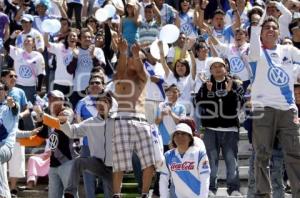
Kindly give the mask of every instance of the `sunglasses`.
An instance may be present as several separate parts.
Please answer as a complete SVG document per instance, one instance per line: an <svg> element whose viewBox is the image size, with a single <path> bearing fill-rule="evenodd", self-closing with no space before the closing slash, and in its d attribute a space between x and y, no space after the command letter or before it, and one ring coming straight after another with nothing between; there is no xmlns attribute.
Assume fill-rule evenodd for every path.
<svg viewBox="0 0 300 198"><path fill-rule="evenodd" d="M89 83L91 85L95 85L93 84L99 85L103 83L98 81L94 81Z"/></svg>
<svg viewBox="0 0 300 198"><path fill-rule="evenodd" d="M2 91L6 89L4 87L0 87L0 91Z"/></svg>
<svg viewBox="0 0 300 198"><path fill-rule="evenodd" d="M13 74L9 75L9 78L14 78L12 77L17 78L17 75L11 75Z"/></svg>

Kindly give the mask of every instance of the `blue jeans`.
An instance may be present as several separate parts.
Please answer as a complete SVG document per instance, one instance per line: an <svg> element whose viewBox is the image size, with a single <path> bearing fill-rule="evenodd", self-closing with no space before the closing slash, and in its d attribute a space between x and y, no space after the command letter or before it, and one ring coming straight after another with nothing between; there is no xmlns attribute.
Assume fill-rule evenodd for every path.
<svg viewBox="0 0 300 198"><path fill-rule="evenodd" d="M48 198L62 198L65 190L67 186L69 177L70 175L73 162L71 159L70 161L66 162L58 167L50 167L50 169L48 175L49 179L49 183ZM77 195L77 192L73 192L73 194Z"/></svg>
<svg viewBox="0 0 300 198"><path fill-rule="evenodd" d="M204 141L206 148L209 160L211 170L210 179L210 184L209 189L214 192L216 192L218 187L217 186L217 180L218 166L220 149L222 150L222 154L225 160L226 168L226 176L227 190L230 195L232 191L239 191L240 187L239 177L238 162L237 155L238 151L238 147L239 133L237 132L228 131L224 132L207 129L206 128L204 136Z"/></svg>
<svg viewBox="0 0 300 198"><path fill-rule="evenodd" d="M89 198L93 198L96 197L95 194L96 176L87 171L84 171L83 174L84 186L85 192L85 196ZM87 145L83 145L81 148L81 152L80 157L89 157L90 155L89 147Z"/></svg>
<svg viewBox="0 0 300 198"><path fill-rule="evenodd" d="M279 147L273 149L270 164L271 181L273 193L273 198L280 198L284 197L285 193L284 191L283 176L283 156L282 149L283 148ZM254 164L255 154L254 149L251 156L249 159L249 170L248 187L247 198L254 198L255 196L255 185L254 168Z"/></svg>

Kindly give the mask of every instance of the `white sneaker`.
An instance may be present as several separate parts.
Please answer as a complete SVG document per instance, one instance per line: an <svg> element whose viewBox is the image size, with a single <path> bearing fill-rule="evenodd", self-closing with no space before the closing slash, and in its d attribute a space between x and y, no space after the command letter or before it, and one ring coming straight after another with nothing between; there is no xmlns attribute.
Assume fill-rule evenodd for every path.
<svg viewBox="0 0 300 198"><path fill-rule="evenodd" d="M216 196L216 194L214 192L210 190L208 194L208 197L211 198Z"/></svg>
<svg viewBox="0 0 300 198"><path fill-rule="evenodd" d="M243 196L240 192L235 190L236 191L234 191L229 195L231 196L238 197L242 197Z"/></svg>

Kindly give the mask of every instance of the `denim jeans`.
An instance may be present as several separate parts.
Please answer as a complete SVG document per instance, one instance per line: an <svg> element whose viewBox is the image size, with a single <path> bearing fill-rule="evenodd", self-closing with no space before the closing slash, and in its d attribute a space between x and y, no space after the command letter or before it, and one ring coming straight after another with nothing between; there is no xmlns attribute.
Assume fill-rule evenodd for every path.
<svg viewBox="0 0 300 198"><path fill-rule="evenodd" d="M284 191L283 176L283 155L281 147L278 148L274 148L273 150L270 165L271 178L271 182L273 191L273 198L283 198L285 193ZM248 187L247 198L254 198L255 196L255 185L254 168L254 164L255 154L254 149L249 159L249 170Z"/></svg>
<svg viewBox="0 0 300 198"><path fill-rule="evenodd" d="M217 178L218 168L219 156L220 150L222 150L222 154L225 160L226 168L226 176L227 190L230 195L232 191L239 191L240 187L239 177L238 162L237 156L238 148L239 132L227 131L226 132L207 129L206 128L204 136L204 141L206 148L209 160L211 170L210 179L210 184L209 189L214 192L216 192L218 187L217 184Z"/></svg>
<svg viewBox="0 0 300 198"><path fill-rule="evenodd" d="M142 184L143 178L141 165L140 160L136 153L134 151L132 157L132 162L133 170L135 178L138 183L138 193L141 193L142 189Z"/></svg>
<svg viewBox="0 0 300 198"><path fill-rule="evenodd" d="M48 198L59 198L63 197L64 192L67 186L69 177L70 177L72 165L73 165L73 161L71 160L67 162L66 162L58 167L50 167L49 174L48 172L49 181L49 185ZM74 191L73 194L77 196L77 191Z"/></svg>
<svg viewBox="0 0 300 198"><path fill-rule="evenodd" d="M93 198L96 197L95 193L96 177L95 175L87 171L83 171L82 175L83 175L84 184L85 196L89 198ZM83 145L81 148L81 152L80 157L89 157L90 155L89 147L87 145Z"/></svg>

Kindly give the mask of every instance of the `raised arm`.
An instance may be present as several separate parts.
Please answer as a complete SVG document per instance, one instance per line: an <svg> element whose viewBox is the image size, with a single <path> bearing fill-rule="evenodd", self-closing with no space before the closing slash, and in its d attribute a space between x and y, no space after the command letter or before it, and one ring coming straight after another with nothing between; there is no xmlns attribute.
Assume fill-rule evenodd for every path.
<svg viewBox="0 0 300 198"><path fill-rule="evenodd" d="M163 49L163 45L162 41L159 41L158 43L160 55L160 62L162 65L165 72L165 76L168 77L170 72L169 66L167 64L164 54Z"/></svg>
<svg viewBox="0 0 300 198"><path fill-rule="evenodd" d="M241 26L241 21L240 14L237 8L235 1L231 0L230 1L230 5L233 11L233 13L235 17L234 16L234 21L232 27L232 29L233 31Z"/></svg>
<svg viewBox="0 0 300 198"><path fill-rule="evenodd" d="M189 53L191 60L192 65L191 66L191 71L192 79L195 80L196 76L196 63L194 54L192 50L190 50Z"/></svg>
<svg viewBox="0 0 300 198"><path fill-rule="evenodd" d="M133 57L133 63L137 72L137 76L138 75L140 79L145 80L147 80L147 75L146 75L143 63L140 57L140 50L141 50L140 46L136 43L132 45L131 49Z"/></svg>
<svg viewBox="0 0 300 198"><path fill-rule="evenodd" d="M116 68L116 72L114 77L115 79L119 79L123 77L126 73L127 71L127 67L128 45L126 40L122 38L120 38L117 44L119 53L119 55Z"/></svg>

